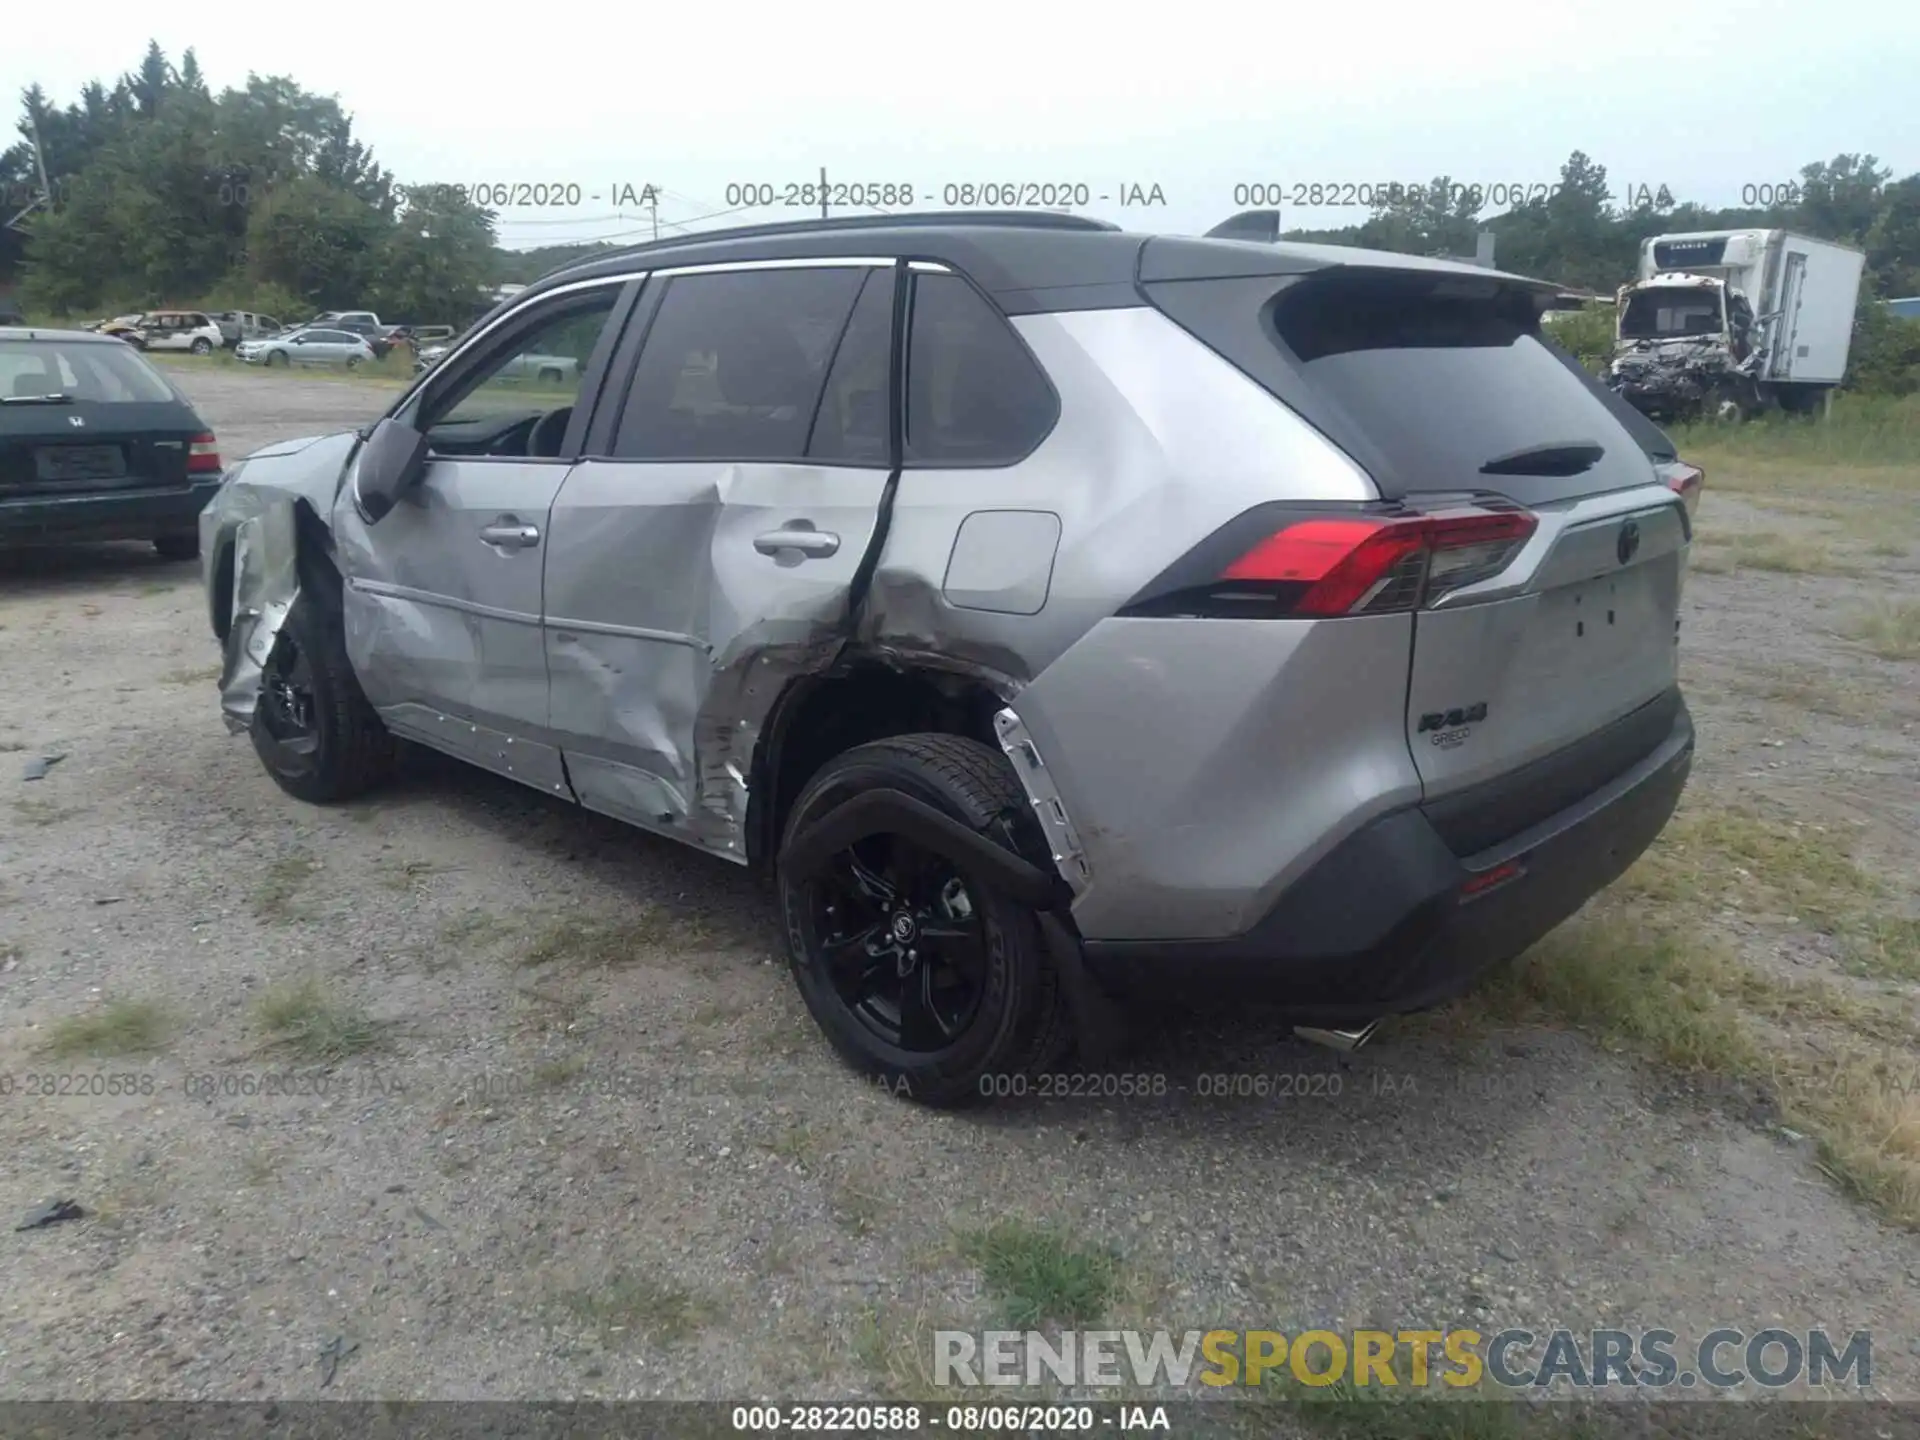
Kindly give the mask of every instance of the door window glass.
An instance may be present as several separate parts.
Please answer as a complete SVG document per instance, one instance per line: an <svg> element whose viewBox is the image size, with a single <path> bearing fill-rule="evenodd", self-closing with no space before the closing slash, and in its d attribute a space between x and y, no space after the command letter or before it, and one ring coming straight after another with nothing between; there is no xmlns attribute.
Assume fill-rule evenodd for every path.
<svg viewBox="0 0 1920 1440"><path fill-rule="evenodd" d="M829 371L806 452L809 459L824 463L887 465L889 448L888 417L893 296L893 271L875 269L868 274Z"/></svg>
<svg viewBox="0 0 1920 1440"><path fill-rule="evenodd" d="M617 456L639 459L803 460L829 367L866 272L858 267L742 271L672 277L651 325L626 400L613 447Z"/></svg>
<svg viewBox="0 0 1920 1440"><path fill-rule="evenodd" d="M575 406L593 352L621 293L621 285L610 283L557 303L525 328L520 328L450 390L431 399L424 421L429 426L547 413Z"/></svg>

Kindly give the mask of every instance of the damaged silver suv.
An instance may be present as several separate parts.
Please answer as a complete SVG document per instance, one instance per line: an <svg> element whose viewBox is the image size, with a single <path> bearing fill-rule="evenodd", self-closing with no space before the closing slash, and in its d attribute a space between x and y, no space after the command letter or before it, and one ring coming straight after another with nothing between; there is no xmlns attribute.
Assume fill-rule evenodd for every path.
<svg viewBox="0 0 1920 1440"><path fill-rule="evenodd" d="M1295 1022L1356 1042L1379 1017L1435 1004L1533 942L1626 868L1669 819L1690 767L1693 729L1676 683L1677 618L1698 476L1646 442L1650 428L1541 334L1553 286L1448 262L1330 247L1146 236L1059 215L963 214L797 223L665 241L563 267L498 308L366 431L276 444L236 465L200 522L212 624L225 649L222 707L284 790L311 802L341 801L383 780L402 737L777 877L795 980L826 1035L849 1060L932 1104L1006 1092L1006 1076L1112 1046L1128 997L1214 995L1275 1000Z"/></svg>

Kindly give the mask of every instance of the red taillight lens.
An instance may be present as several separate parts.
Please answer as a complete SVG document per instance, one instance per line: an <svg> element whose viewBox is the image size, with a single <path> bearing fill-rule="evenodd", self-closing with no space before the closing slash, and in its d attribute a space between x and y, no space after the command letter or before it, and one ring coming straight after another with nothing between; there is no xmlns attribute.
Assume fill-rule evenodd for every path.
<svg viewBox="0 0 1920 1440"><path fill-rule="evenodd" d="M1663 479L1670 489L1680 495L1690 516L1695 512L1700 495L1704 487L1704 470L1680 461L1663 463L1660 468Z"/></svg>
<svg viewBox="0 0 1920 1440"><path fill-rule="evenodd" d="M1295 521L1259 543L1222 571L1221 580L1299 589L1284 610L1292 615L1323 616L1402 611L1433 603L1444 594L1492 576L1505 567L1538 526L1536 517L1524 511L1499 511L1450 516L1319 516Z"/></svg>
<svg viewBox="0 0 1920 1440"><path fill-rule="evenodd" d="M190 443L187 467L189 474L220 473L222 469L216 438L212 433L204 432L193 437Z"/></svg>

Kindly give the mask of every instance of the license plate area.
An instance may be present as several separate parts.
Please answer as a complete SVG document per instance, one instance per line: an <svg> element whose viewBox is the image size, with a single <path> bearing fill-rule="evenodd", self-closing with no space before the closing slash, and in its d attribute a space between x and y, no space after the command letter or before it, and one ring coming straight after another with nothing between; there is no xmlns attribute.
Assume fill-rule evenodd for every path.
<svg viewBox="0 0 1920 1440"><path fill-rule="evenodd" d="M65 485L124 479L128 474L125 450L119 445L92 445L88 446L49 446L36 449L34 472L41 483Z"/></svg>

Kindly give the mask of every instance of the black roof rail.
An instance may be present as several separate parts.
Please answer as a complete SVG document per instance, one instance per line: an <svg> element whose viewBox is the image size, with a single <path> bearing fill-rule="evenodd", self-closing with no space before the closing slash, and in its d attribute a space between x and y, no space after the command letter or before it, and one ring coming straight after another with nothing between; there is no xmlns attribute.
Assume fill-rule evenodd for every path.
<svg viewBox="0 0 1920 1440"><path fill-rule="evenodd" d="M1122 228L1112 222L1061 212L1033 210L962 210L950 211L909 212L892 215L834 217L775 222L692 232L593 253L565 262L539 277L543 279L584 265L709 242L882 229L955 226L1099 232L1117 232Z"/></svg>

